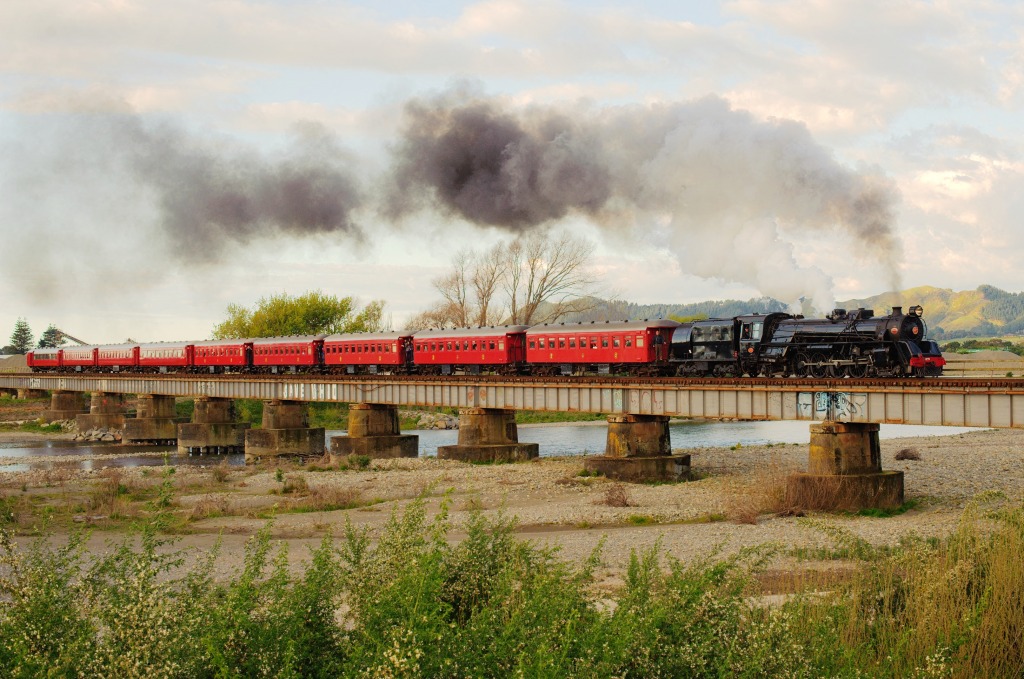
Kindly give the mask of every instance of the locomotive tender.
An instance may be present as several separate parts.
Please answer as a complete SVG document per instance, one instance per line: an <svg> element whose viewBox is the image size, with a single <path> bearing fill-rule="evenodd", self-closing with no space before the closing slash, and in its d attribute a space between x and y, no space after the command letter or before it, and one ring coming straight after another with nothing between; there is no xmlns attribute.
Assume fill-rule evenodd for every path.
<svg viewBox="0 0 1024 679"><path fill-rule="evenodd" d="M33 350L27 355L27 365L35 372L247 373L446 374L532 374L536 375L623 374L642 376L729 376L868 377L939 376L945 363L937 344L927 339L922 307L913 305L904 315L902 307L894 307L889 315L876 317L871 309L835 310L822 320L783 313L758 314L681 323L669 320L500 326L484 328L363 333L140 344L105 345Z"/></svg>

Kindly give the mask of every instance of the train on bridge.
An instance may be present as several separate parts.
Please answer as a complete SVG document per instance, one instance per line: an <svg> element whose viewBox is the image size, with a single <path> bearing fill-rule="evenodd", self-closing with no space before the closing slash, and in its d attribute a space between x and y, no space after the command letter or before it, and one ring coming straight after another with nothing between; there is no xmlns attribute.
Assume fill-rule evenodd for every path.
<svg viewBox="0 0 1024 679"><path fill-rule="evenodd" d="M939 376L945 361L935 341L927 339L922 307L914 305L906 312L895 306L889 315L875 316L872 309L836 310L820 320L786 313L755 314L682 323L668 320L517 325L474 328L128 344L37 349L28 353L27 364L34 372L81 373L296 373L399 374L522 374L545 375L622 374L641 376L720 376L874 377Z"/></svg>

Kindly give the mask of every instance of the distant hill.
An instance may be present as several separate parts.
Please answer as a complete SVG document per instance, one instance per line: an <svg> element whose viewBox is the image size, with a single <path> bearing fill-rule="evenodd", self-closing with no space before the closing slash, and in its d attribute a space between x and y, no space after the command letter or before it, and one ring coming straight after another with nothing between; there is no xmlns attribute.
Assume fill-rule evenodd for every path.
<svg viewBox="0 0 1024 679"><path fill-rule="evenodd" d="M893 305L902 305L905 309L912 305L921 305L924 309L924 317L929 327L929 335L937 339L950 339L1024 333L1024 293L1010 293L985 284L974 290L957 292L949 289L924 286L897 292L888 292L870 298L840 302L840 308L854 309L859 307L872 308L878 313L886 313Z"/></svg>
<svg viewBox="0 0 1024 679"><path fill-rule="evenodd" d="M728 317L750 313L766 313L776 311L785 311L789 306L768 296L744 301L736 300L726 300L708 301L686 304L651 304L643 305L621 301L595 300L595 307L589 311L572 315L566 318L565 322L581 322L614 320L667 318L671 316L684 318L699 317Z"/></svg>
<svg viewBox="0 0 1024 679"><path fill-rule="evenodd" d="M894 306L902 306L906 309L914 305L922 305L930 336L936 339L994 336L1008 334L1024 334L1024 293L1007 292L989 285L983 285L975 290L957 291L929 286L923 286L896 292L888 292L868 298L837 301L837 307L850 310L862 307L872 309L878 314L886 314ZM770 297L742 300L707 301L688 304L651 304L643 305L620 301L595 300L594 309L563 319L567 322L580 322L633 319L680 317L728 317L749 313L763 313L788 310L788 305Z"/></svg>

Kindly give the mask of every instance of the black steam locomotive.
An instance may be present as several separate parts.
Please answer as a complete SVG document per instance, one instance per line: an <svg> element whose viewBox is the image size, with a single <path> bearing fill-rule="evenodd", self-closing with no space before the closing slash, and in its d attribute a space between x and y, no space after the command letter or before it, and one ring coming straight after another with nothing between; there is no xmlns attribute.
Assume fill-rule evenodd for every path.
<svg viewBox="0 0 1024 679"><path fill-rule="evenodd" d="M922 306L912 306L905 315L901 307L893 307L891 315L875 317L873 310L863 308L849 312L838 308L823 319L811 319L784 313L775 313L706 320L684 323L674 330L669 361L675 367L675 374L683 376L796 376L822 378L839 377L869 377L940 376L945 362L936 342L927 339Z"/></svg>

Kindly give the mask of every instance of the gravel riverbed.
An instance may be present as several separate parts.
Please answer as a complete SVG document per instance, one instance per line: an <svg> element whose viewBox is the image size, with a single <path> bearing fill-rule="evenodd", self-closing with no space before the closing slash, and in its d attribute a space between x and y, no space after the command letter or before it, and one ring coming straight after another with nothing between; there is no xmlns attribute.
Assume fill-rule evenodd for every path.
<svg viewBox="0 0 1024 679"><path fill-rule="evenodd" d="M713 553L730 554L746 546L777 544L787 553L837 547L837 533L846 533L877 545L894 544L908 534L943 537L953 531L968 505L980 497L1018 504L1024 498L1024 431L984 430L949 436L882 440L883 468L905 472L906 499L916 501L914 509L886 519L833 513L783 517L771 511L789 473L807 468L807 445L783 445L689 449L695 481L665 485L617 484L607 479L582 476L583 458L549 458L512 465L474 465L428 458L371 462L369 469L312 471L296 466L256 469L229 468L218 483L211 467L180 466L175 474L177 512L193 512L204 503L216 503L220 511L190 520L178 546L202 549L221 539L228 563L239 562L245 539L266 523L266 512L297 500L282 494L282 478L302 477L311 493L328 493L351 498L358 507L349 510L281 512L274 518L273 536L289 543L292 561L302 561L325 534L342 535L347 521L374 529L382 527L392 511L418 496L426 496L431 513L447 502L455 540L470 510L515 517L521 537L558 548L565 559L585 559L600 544L603 564L614 574L626 565L632 550L658 546L663 553L688 561ZM105 471L62 469L60 457L47 459L49 468L0 473L0 493L85 494L104 479ZM126 485L153 485L161 472L152 468L118 469ZM94 549L103 549L116 526L107 526L89 542ZM916 449L920 460L895 460L897 452Z"/></svg>

